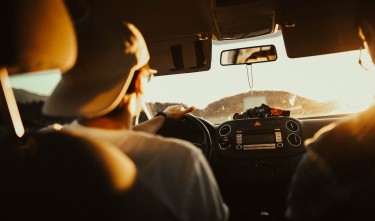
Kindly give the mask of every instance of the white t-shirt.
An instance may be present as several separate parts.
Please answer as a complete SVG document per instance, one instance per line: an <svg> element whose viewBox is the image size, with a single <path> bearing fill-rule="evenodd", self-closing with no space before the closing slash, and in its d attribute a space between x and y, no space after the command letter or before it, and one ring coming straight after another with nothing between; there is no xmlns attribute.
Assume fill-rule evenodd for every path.
<svg viewBox="0 0 375 221"><path fill-rule="evenodd" d="M201 220L227 220L229 215L229 210L223 201L215 179L208 163L201 150L190 143L182 140L171 138L166 138L148 133L130 130L111 130L86 127L75 121L69 125L65 125L64 129L74 131L90 137L107 141L118 147L134 161L137 167L138 173L138 179L159 198L162 203L172 211L173 215L181 220Z"/></svg>

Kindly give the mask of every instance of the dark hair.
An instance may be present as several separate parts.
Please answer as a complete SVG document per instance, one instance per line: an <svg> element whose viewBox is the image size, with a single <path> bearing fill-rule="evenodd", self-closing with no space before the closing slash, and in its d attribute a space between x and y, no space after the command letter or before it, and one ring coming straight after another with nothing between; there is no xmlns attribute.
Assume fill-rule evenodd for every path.
<svg viewBox="0 0 375 221"><path fill-rule="evenodd" d="M129 85L128 90L127 88L126 94L131 94L135 92L135 83L137 78L140 73L140 70L136 70L134 74L130 84ZM125 106L122 100L113 110L106 114L106 116L116 116L122 113Z"/></svg>
<svg viewBox="0 0 375 221"><path fill-rule="evenodd" d="M149 64L147 64L145 65L139 69L135 71L131 81L128 88L126 92L126 94L131 94L135 92L135 84L136 80L144 68L145 69L149 69ZM114 109L107 114L108 115L113 115L111 116L117 115L123 112L123 108L126 108L122 100Z"/></svg>
<svg viewBox="0 0 375 221"><path fill-rule="evenodd" d="M150 70L150 67L148 63L146 64L142 67L134 72L134 74L131 82L126 92L126 94L130 94L135 92L135 82L139 75L142 71L143 70Z"/></svg>

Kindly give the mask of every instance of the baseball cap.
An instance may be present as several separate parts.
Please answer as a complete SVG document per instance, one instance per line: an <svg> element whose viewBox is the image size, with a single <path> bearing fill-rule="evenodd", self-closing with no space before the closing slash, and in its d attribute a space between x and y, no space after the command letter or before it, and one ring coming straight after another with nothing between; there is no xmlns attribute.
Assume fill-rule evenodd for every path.
<svg viewBox="0 0 375 221"><path fill-rule="evenodd" d="M133 76L135 71L148 63L150 56L144 39L141 33L133 24L113 19L97 18L89 17L75 23L75 27L78 44L78 54L76 63L71 70L62 75L61 79L43 107L43 111L46 115L68 117L82 117L91 118L104 115L114 109L120 102L124 96Z"/></svg>

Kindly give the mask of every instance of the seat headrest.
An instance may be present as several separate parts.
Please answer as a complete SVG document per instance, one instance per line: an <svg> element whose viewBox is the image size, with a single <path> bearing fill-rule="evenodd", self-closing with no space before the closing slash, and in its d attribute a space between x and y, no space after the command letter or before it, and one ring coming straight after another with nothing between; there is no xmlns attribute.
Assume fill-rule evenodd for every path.
<svg viewBox="0 0 375 221"><path fill-rule="evenodd" d="M16 1L2 1L1 6L2 10L0 14L0 67L5 67L10 74L52 69L60 69L63 73L74 65L76 59L77 49L74 28L68 12L62 0L36 0L32 1L26 0L18 0Z"/></svg>

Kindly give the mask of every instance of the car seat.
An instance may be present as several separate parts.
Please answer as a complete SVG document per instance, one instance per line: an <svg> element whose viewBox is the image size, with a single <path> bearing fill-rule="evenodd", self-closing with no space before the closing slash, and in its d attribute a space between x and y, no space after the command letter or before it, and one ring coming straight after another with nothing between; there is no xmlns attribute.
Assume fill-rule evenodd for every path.
<svg viewBox="0 0 375 221"><path fill-rule="evenodd" d="M27 218L42 220L111 220L124 218L126 211L121 208L129 191L134 185L136 178L136 169L132 161L115 147L106 142L90 139L62 130L58 125L52 126L43 130L30 133L25 133L10 84L8 78L9 74L21 73L59 68L63 72L71 68L75 61L77 50L74 29L64 4L61 0L19 0L15 1L7 0L0 3L2 10L0 14L0 86L0 108L1 112L0 141L0 220L19 220Z"/></svg>

